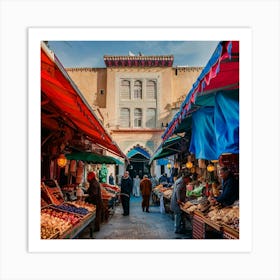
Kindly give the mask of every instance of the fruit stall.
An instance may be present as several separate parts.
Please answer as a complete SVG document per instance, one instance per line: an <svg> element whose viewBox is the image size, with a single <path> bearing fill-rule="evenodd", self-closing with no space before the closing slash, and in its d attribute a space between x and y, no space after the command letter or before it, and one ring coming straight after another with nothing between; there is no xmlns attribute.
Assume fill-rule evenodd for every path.
<svg viewBox="0 0 280 280"><path fill-rule="evenodd" d="M62 193L60 188L55 180L46 180L41 183L41 239L68 239L77 238L82 231L89 226L90 228L90 233L92 237L92 235L96 209L95 205L82 201L76 201L68 202L64 201Z"/></svg>

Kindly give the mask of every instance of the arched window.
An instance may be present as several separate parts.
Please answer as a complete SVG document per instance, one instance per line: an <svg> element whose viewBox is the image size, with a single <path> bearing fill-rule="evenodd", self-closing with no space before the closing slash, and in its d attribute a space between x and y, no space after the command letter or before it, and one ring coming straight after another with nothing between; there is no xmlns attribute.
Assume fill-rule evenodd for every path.
<svg viewBox="0 0 280 280"><path fill-rule="evenodd" d="M134 87L134 99L142 99L142 82L138 80L136 82L135 80Z"/></svg>
<svg viewBox="0 0 280 280"><path fill-rule="evenodd" d="M134 127L142 127L142 109L136 108L134 111Z"/></svg>
<svg viewBox="0 0 280 280"><path fill-rule="evenodd" d="M156 82L151 80L147 81L146 87L146 91L147 99L156 99Z"/></svg>
<svg viewBox="0 0 280 280"><path fill-rule="evenodd" d="M156 126L156 109L154 108L149 108L147 109L146 120L146 127L149 128L155 128Z"/></svg>
<svg viewBox="0 0 280 280"><path fill-rule="evenodd" d="M120 99L122 100L126 100L131 98L130 89L130 81L126 80L121 80L120 89Z"/></svg>
<svg viewBox="0 0 280 280"><path fill-rule="evenodd" d="M130 109L128 108L121 108L120 115L120 127L130 127Z"/></svg>

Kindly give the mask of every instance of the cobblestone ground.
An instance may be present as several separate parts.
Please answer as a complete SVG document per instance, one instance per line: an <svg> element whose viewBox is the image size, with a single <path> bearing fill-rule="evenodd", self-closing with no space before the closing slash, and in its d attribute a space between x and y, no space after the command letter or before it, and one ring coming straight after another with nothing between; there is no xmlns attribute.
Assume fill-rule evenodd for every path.
<svg viewBox="0 0 280 280"><path fill-rule="evenodd" d="M94 232L93 237L95 239L191 239L191 231L187 223L187 230L186 234L174 234L174 221L172 218L171 214L161 213L159 206L150 205L150 213L144 212L142 210L141 204L142 198L132 197L130 203L130 216L123 216L122 213L123 213L121 204L116 206L114 214L110 217L108 222L102 224L99 232ZM85 230L85 231L80 238L90 238L89 230Z"/></svg>

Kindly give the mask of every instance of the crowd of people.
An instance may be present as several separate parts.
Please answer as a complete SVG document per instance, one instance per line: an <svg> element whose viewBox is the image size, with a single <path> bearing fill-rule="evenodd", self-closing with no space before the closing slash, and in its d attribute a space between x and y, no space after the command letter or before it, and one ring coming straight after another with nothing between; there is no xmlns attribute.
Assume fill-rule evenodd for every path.
<svg viewBox="0 0 280 280"><path fill-rule="evenodd" d="M142 197L141 205L143 213L144 212L150 213L150 201L153 188L154 188L160 184L167 186L173 186L173 190L170 203L170 208L174 215L174 232L179 234L185 232L185 224L184 215L180 207L188 200L188 196L187 185L197 177L190 174L178 173L173 184L167 177L166 173L162 174L159 179L154 175L149 177L145 174L142 179L137 174L135 178L131 178L129 171L125 171L119 183L120 189L120 200L123 211L122 216L129 216L130 212L130 200L132 196L137 197ZM213 183L207 195L212 205L219 204L224 207L232 205L235 201L239 199L239 184L231 172L225 167L220 167L219 174L221 185L217 179ZM87 174L87 179L89 186L87 190L88 196L87 200L88 202L96 205L95 231L99 231L102 219L103 203L101 195L101 187L99 182L104 182L104 167L103 169L103 173L99 171L99 179L94 171ZM109 184L114 185L115 181L112 173L108 176ZM81 190L77 191L77 196L81 196L83 194Z"/></svg>

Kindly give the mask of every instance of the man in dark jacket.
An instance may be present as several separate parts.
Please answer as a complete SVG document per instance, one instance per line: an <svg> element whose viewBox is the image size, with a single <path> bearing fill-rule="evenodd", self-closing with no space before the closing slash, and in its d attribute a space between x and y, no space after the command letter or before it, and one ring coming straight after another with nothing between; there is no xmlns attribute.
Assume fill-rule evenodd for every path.
<svg viewBox="0 0 280 280"><path fill-rule="evenodd" d="M170 207L174 214L174 225L175 233L184 233L185 231L185 222L184 220L182 211L180 207L185 202L186 198L186 186L191 180L189 175L185 175L181 176L181 174L180 174L178 179L176 180L174 184L173 191L171 199Z"/></svg>
<svg viewBox="0 0 280 280"><path fill-rule="evenodd" d="M124 216L128 216L129 214L129 209L130 195L132 191L133 183L132 179L129 176L129 172L127 171L125 171L124 175L121 180L121 201L123 209L123 214Z"/></svg>
<svg viewBox="0 0 280 280"><path fill-rule="evenodd" d="M217 197L212 199L212 200L217 201L217 202L222 204L222 206L229 206L233 204L235 200L239 200L239 186L238 181L234 178L233 174L229 171L227 167L222 167L220 170L219 174L222 179L222 194Z"/></svg>
<svg viewBox="0 0 280 280"><path fill-rule="evenodd" d="M99 231L100 229L101 217L103 209L103 203L101 195L101 188L99 183L96 179L96 176L94 172L89 172L87 176L87 179L89 183L88 193L89 197L88 198L88 202L93 204L96 205L96 214L94 231Z"/></svg>

